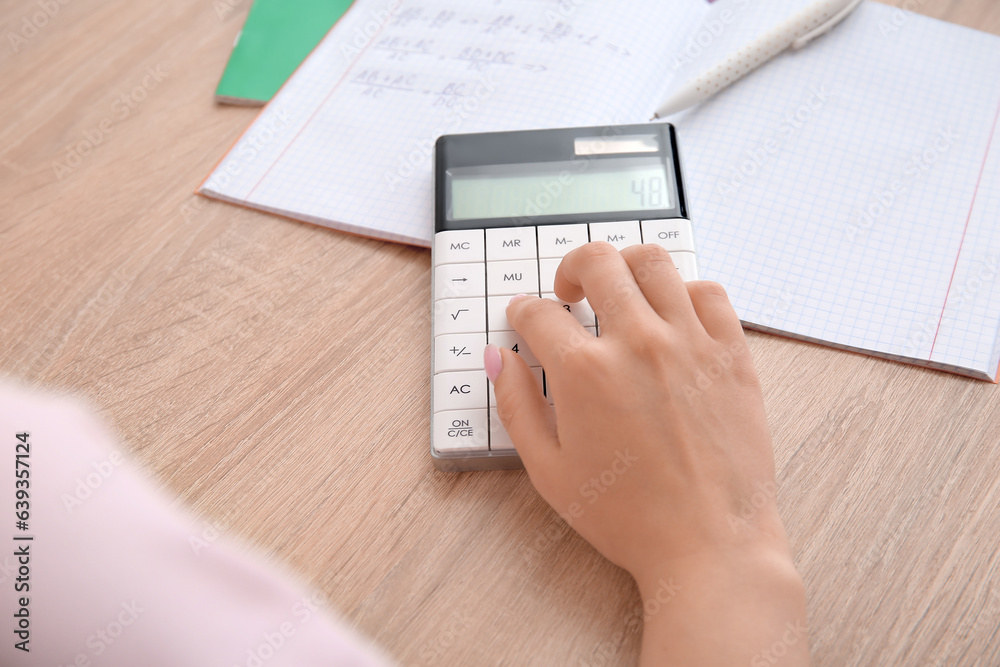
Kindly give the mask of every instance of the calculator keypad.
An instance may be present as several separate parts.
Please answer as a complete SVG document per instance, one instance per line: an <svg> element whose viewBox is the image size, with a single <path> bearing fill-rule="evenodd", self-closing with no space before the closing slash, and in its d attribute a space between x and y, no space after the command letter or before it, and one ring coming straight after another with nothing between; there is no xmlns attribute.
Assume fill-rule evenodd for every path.
<svg viewBox="0 0 1000 667"><path fill-rule="evenodd" d="M657 244L668 250L684 280L697 280L697 264L690 222L684 218L659 220L586 223L463 230L438 232L434 237L433 326L434 344L432 445L435 451L446 456L493 452L499 455L517 455L498 417L494 392L486 377L483 362L483 349L488 342L516 351L527 362L543 390L547 390L544 373L537 359L506 319L505 309L512 295L526 293L556 300L594 335L599 335L599 320L586 300L576 303L560 302L554 294L554 275L563 256L592 240L606 241L619 249L640 243Z"/></svg>

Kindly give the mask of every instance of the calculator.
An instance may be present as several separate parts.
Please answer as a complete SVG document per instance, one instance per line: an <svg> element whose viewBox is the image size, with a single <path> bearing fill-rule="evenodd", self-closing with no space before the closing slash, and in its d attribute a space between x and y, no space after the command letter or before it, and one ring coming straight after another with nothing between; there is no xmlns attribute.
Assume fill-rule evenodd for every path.
<svg viewBox="0 0 1000 667"><path fill-rule="evenodd" d="M517 352L533 371L542 391L546 392L545 372L535 356L506 320L505 309L512 295L525 293L556 300L595 336L600 335L600 323L587 302L563 303L554 295L554 274L564 254L591 241L606 241L619 249L639 243L656 244L667 249L684 280L697 280L698 269L674 126L666 123L451 135L439 137L435 147L435 231L432 247L432 394L431 455L436 467L446 470L510 469L523 466L497 414L496 400L484 370L483 351L488 342Z"/></svg>

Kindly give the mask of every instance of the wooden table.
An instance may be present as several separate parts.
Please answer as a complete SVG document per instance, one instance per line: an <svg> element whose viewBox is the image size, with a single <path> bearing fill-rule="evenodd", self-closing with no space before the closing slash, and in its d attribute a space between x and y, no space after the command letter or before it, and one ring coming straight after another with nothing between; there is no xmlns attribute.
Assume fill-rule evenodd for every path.
<svg viewBox="0 0 1000 667"><path fill-rule="evenodd" d="M523 472L447 474L433 470L427 452L429 413L429 251L354 237L199 198L191 192L257 113L252 109L216 106L211 95L250 0L48 1L55 10L34 33L23 26L42 9L35 0L12 0L2 6L0 162L0 373L30 383L77 392L91 398L140 464L204 519L256 545L328 595L331 606L406 665L628 665L636 660L639 636L629 619L641 605L631 580L568 530L535 493ZM774 435L782 512L808 592L813 653L817 665L1000 665L1000 552L1000 393L990 384L750 332ZM1000 34L1000 5L993 0L906 0L919 12Z"/></svg>

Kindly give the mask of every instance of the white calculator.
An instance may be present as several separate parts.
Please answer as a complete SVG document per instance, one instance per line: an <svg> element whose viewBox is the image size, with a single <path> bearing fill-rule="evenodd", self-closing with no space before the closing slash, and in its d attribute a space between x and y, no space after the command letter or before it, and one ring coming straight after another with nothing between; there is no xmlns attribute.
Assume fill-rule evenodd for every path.
<svg viewBox="0 0 1000 667"><path fill-rule="evenodd" d="M506 320L505 309L512 295L524 293L554 299L553 277L564 254L591 241L606 241L619 248L642 243L659 244L669 251L684 280L697 280L697 262L674 127L667 123L440 136L435 149L435 234L432 247L433 289L432 408L431 455L436 466L446 471L521 468L521 461L497 414L495 398L484 369L483 352L488 342L514 350L526 361L545 391L545 373L535 356ZM601 325L587 302L560 303L596 336Z"/></svg>

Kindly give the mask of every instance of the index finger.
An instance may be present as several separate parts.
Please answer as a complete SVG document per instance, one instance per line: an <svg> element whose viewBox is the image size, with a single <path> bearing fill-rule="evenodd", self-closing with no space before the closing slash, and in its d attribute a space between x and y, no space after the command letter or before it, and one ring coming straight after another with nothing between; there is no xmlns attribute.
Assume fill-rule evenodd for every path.
<svg viewBox="0 0 1000 667"><path fill-rule="evenodd" d="M506 312L508 320L515 329L524 339L527 345L543 367L551 371L563 362L568 350L574 349L590 339L596 340L573 316L551 299L522 295L511 299Z"/></svg>
<svg viewBox="0 0 1000 667"><path fill-rule="evenodd" d="M612 330L636 319L653 316L658 318L637 283L631 269L625 259L611 244L602 242L591 242L568 253L558 267L555 278L555 292L558 297L568 302L576 302L586 297L597 316L602 332Z"/></svg>

